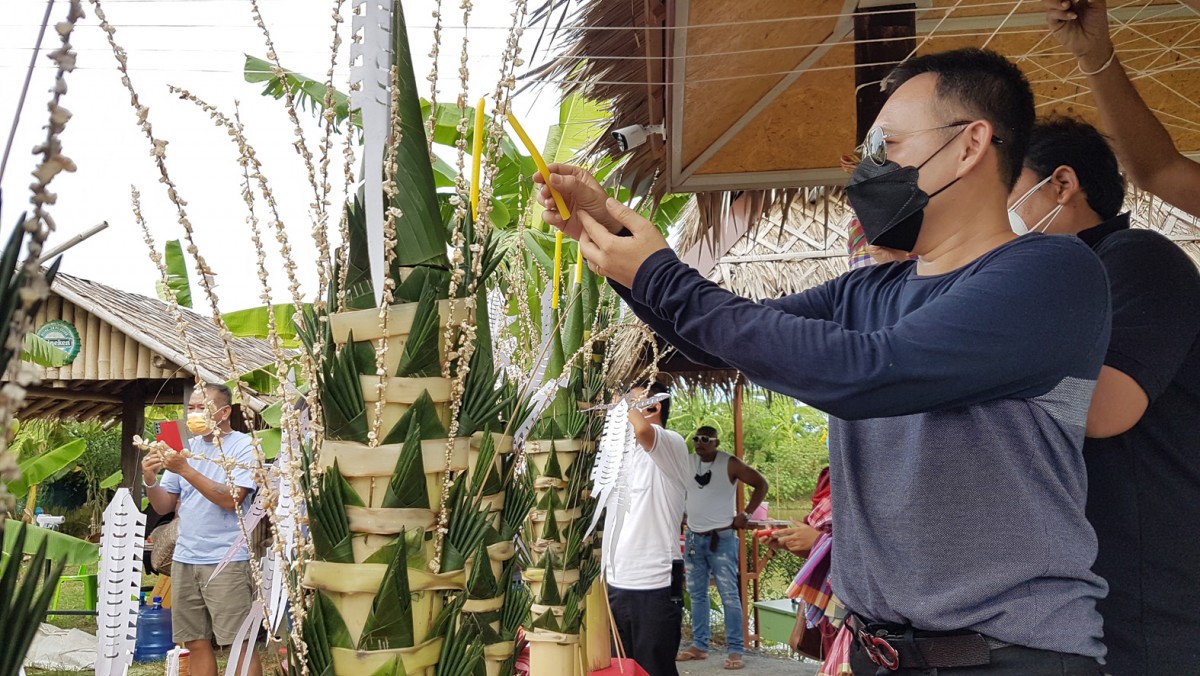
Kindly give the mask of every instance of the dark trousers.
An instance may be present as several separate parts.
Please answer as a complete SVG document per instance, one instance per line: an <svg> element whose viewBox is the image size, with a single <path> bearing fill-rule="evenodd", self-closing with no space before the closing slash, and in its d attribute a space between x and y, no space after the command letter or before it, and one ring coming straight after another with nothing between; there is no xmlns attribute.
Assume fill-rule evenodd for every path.
<svg viewBox="0 0 1200 676"><path fill-rule="evenodd" d="M626 655L634 660L651 676L678 676L675 659L681 638L682 602L672 600L669 587L655 590L627 590L609 586L608 595L615 625Z"/></svg>
<svg viewBox="0 0 1200 676"><path fill-rule="evenodd" d="M991 651L991 664L981 666L931 669L905 668L895 671L879 667L872 662L865 651L856 641L852 646L850 663L855 676L968 676L1103 676L1104 670L1094 658L1079 655L1015 646L1009 646Z"/></svg>

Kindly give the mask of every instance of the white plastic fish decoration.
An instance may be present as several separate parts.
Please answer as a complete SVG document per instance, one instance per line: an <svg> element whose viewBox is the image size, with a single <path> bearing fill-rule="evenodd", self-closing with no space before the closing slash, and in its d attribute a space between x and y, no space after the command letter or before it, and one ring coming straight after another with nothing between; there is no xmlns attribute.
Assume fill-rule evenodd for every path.
<svg viewBox="0 0 1200 676"><path fill-rule="evenodd" d="M362 87L351 93L350 108L361 112L363 131L363 176L365 196L366 235L372 282L376 303L381 303L385 275L383 178L385 151L389 130L391 114L388 90L392 57L391 50L391 0L354 0L353 33L361 35L361 42L351 43L351 82ZM365 14L357 13L365 5Z"/></svg>
<svg viewBox="0 0 1200 676"><path fill-rule="evenodd" d="M593 484L592 494L597 501L591 522L583 537L589 537L596 527L606 507L621 504L620 496L614 503L613 496L619 496L623 492L622 467L627 448L631 443L636 444L636 438L631 432L629 421L629 403L623 398L608 409L591 476Z"/></svg>
<svg viewBox="0 0 1200 676"><path fill-rule="evenodd" d="M145 515L141 513L127 488L119 488L103 514L103 525L100 545L99 596L97 619L97 657L95 672L97 676L126 676L132 662L137 630L138 602L143 566Z"/></svg>

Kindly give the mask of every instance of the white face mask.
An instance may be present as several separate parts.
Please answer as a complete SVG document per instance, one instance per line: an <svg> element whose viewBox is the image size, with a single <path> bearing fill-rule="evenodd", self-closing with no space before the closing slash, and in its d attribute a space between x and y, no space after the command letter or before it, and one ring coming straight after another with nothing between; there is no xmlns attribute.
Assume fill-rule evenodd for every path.
<svg viewBox="0 0 1200 676"><path fill-rule="evenodd" d="M1044 217L1035 224L1032 228L1027 226L1022 217L1017 213L1017 209L1032 195L1051 180L1054 176L1048 176L1030 189L1009 208L1008 213L1011 230L1019 236L1032 232L1044 232L1049 228L1053 221L1063 208L1063 204L1058 204Z"/></svg>

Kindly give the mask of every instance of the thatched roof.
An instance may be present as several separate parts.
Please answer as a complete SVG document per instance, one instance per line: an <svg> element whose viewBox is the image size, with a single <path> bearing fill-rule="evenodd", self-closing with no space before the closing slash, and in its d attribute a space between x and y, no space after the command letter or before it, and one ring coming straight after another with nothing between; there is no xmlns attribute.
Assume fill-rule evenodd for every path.
<svg viewBox="0 0 1200 676"><path fill-rule="evenodd" d="M73 363L60 368L41 369L41 385L31 389L21 417L45 417L111 419L119 416L131 385L140 382L152 401L157 393L179 394L185 384L197 376L205 382L224 383L263 365L274 363L274 355L268 341L255 338L233 338L231 343L235 364L230 365L214 319L180 307L187 324L187 341L198 363L195 369L183 348L170 307L164 301L117 289L95 282L59 272L52 286L51 295L36 318L35 327L52 320L63 320L75 326L80 336L80 353ZM258 411L266 404L266 397L253 392L246 403Z"/></svg>
<svg viewBox="0 0 1200 676"><path fill-rule="evenodd" d="M1087 83L1071 57L1049 35L1040 3L1011 0L917 0L913 11L899 3L861 0L643 0L547 0L532 16L551 38L553 54L526 76L529 83L544 83L611 104L611 120L591 151L594 157L618 156L618 148L608 132L632 125L666 125L666 139L654 134L645 145L627 152L622 180L639 194L692 191L700 197L700 230L709 230L737 195L754 194L755 217L792 197L797 187L840 184L846 179L837 167L840 156L853 149L860 135L855 102L906 55L983 45L1011 57L1029 75L1039 112L1078 115L1095 122L1096 112ZM1200 157L1200 119L1194 102L1200 97L1200 78L1187 74L1196 69L1195 11L1174 0L1141 0L1131 3L1109 3L1114 42L1134 83L1185 153ZM898 32L860 38L856 31L894 20ZM915 11L914 35L907 28L909 12ZM872 71L856 66L856 61L872 64Z"/></svg>

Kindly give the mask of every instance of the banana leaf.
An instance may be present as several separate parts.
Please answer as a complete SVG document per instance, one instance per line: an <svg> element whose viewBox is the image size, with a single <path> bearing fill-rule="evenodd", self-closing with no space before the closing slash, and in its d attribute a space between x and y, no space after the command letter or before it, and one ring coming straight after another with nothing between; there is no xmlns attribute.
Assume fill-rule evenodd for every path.
<svg viewBox="0 0 1200 676"><path fill-rule="evenodd" d="M388 444L403 443L407 438L410 427L415 426L421 440L446 438L447 431L439 418L434 404L427 391L422 393L403 415L388 434L383 443Z"/></svg>
<svg viewBox="0 0 1200 676"><path fill-rule="evenodd" d="M400 209L396 221L395 263L399 266L429 264L449 268L446 251L447 230L441 216L425 129L425 118L421 113L420 99L409 46L403 7L399 1L392 3L392 50L395 79L392 83L396 108L393 112L393 132L399 139L394 151L395 163L392 174L402 181L404 187L391 197L389 207Z"/></svg>
<svg viewBox="0 0 1200 676"><path fill-rule="evenodd" d="M450 271L446 269L426 266L418 266L409 269L408 277L398 285L393 294L394 301L398 303L405 302L419 302L426 289L432 289L436 298L445 299L449 297L449 289Z"/></svg>
<svg viewBox="0 0 1200 676"><path fill-rule="evenodd" d="M422 454L419 425L410 424L404 443L381 505L386 508L403 508L430 509Z"/></svg>
<svg viewBox="0 0 1200 676"><path fill-rule="evenodd" d="M182 307L192 308L192 299L189 276L180 240L170 240L165 243L164 258L167 275L166 286L174 295L175 302ZM168 300L168 295L160 290L159 297L164 301Z"/></svg>
<svg viewBox="0 0 1200 676"><path fill-rule="evenodd" d="M423 531L415 530L407 533L402 537L398 537L372 554L364 560L364 563L390 564L397 553L397 548L404 546L404 554L409 568L424 568L426 564L425 550L424 545L428 534Z"/></svg>
<svg viewBox="0 0 1200 676"><path fill-rule="evenodd" d="M23 336L23 341L21 359L47 368L57 368L68 364L68 356L66 352L47 341L35 333L29 332Z"/></svg>
<svg viewBox="0 0 1200 676"><path fill-rule="evenodd" d="M562 345L564 357L569 358L573 357L583 344L583 338L585 321L584 317L585 305L583 299L583 284L572 284L566 308L566 317L562 331Z"/></svg>
<svg viewBox="0 0 1200 676"><path fill-rule="evenodd" d="M349 96L328 86L322 82L284 69L284 78L297 108L301 110L310 109L317 111L325 111L327 96L331 98L335 115L335 130L339 128L351 115ZM246 54L243 73L246 83L264 83L263 95L283 100L285 94L284 83L281 79L275 76L273 63ZM361 115L355 110L353 121L354 126L361 127Z"/></svg>
<svg viewBox="0 0 1200 676"><path fill-rule="evenodd" d="M112 489L117 487L123 479L123 470L117 470L101 481L98 485L100 489Z"/></svg>
<svg viewBox="0 0 1200 676"><path fill-rule="evenodd" d="M499 595L503 590L493 573L486 547L482 541L475 551L471 573L467 582L467 594L469 599L490 599Z"/></svg>
<svg viewBox="0 0 1200 676"><path fill-rule="evenodd" d="M39 484L57 473L71 466L86 450L86 439L75 439L50 451L32 457L19 464L20 477L8 483L7 488L10 494L17 498L24 496L32 486Z"/></svg>
<svg viewBox="0 0 1200 676"><path fill-rule="evenodd" d="M441 371L439 352L438 348L440 339L438 302L433 287L426 286L418 303L410 331L403 350L396 375L400 377L408 377L413 378L438 376Z"/></svg>
<svg viewBox="0 0 1200 676"><path fill-rule="evenodd" d="M544 605L555 606L562 605L562 598L555 574L556 568L556 558L553 553L548 551L543 561L543 578L540 596L538 600L540 604Z"/></svg>
<svg viewBox="0 0 1200 676"><path fill-rule="evenodd" d="M519 532L535 502L535 496L532 484L532 475L528 471L520 477L514 477L514 470L517 462L516 453L506 455L502 460L502 472L505 479L505 493L502 505L501 520L501 536L511 540Z"/></svg>
<svg viewBox="0 0 1200 676"><path fill-rule="evenodd" d="M557 452L556 445L552 440L550 447L550 451L541 476L552 478L564 479Z"/></svg>
<svg viewBox="0 0 1200 676"><path fill-rule="evenodd" d="M559 622L552 609L547 608L542 614L535 618L532 624L532 628L553 632L561 632L562 630Z"/></svg>
<svg viewBox="0 0 1200 676"><path fill-rule="evenodd" d="M293 303L286 303L251 308L221 314L222 320L234 337L270 338L270 322L273 316L277 336L283 341L284 347L293 348L299 345L296 325L294 318L298 311Z"/></svg>
<svg viewBox="0 0 1200 676"><path fill-rule="evenodd" d="M0 368L9 364L14 357L14 351L8 343L15 311L22 305L20 291L27 284L24 275L17 267L17 261L25 235L24 224L25 218L22 214L6 245L0 260L0 288ZM52 283L62 260L61 256L54 260L42 275L48 287ZM35 317L45 299L33 302L27 310L27 316Z"/></svg>
<svg viewBox="0 0 1200 676"><path fill-rule="evenodd" d="M99 559L99 545L59 532L41 528L30 527L24 531L25 537L22 549L18 549L16 539L18 534L22 532L22 522L14 520L4 520L3 525L3 552L6 557L18 553L24 556L33 556L40 547L46 546L46 558L76 569L80 566L87 566L97 563Z"/></svg>
<svg viewBox="0 0 1200 676"><path fill-rule="evenodd" d="M43 580L42 573L46 563L48 542L43 540L25 569L25 575L21 575L23 556L9 556L0 575L0 627L4 627L5 637L0 643L0 674L17 674L21 668L30 645L55 593L57 583L66 562L60 561ZM22 523L14 535L13 551L24 551L27 527ZM12 526L6 526L6 539Z"/></svg>
<svg viewBox="0 0 1200 676"><path fill-rule="evenodd" d="M461 618L461 626L462 630L477 637L481 644L486 646L507 641L499 632L492 628L491 624L501 618L498 610L485 613L464 613ZM508 641L513 640L509 637Z"/></svg>
<svg viewBox="0 0 1200 676"><path fill-rule="evenodd" d="M550 512L563 508L563 504L557 489L551 489L546 491L538 501L537 506L539 510Z"/></svg>
<svg viewBox="0 0 1200 676"><path fill-rule="evenodd" d="M560 530L555 512L552 510L547 512L546 520L543 527L542 536L543 539L553 541L559 541L561 538Z"/></svg>
<svg viewBox="0 0 1200 676"><path fill-rule="evenodd" d="M403 549L397 548L396 553L389 565L374 600L358 645L359 650L381 650L407 648L414 646L414 637L412 611L412 595L409 584L407 558ZM401 540L406 534L402 531L400 535Z"/></svg>

